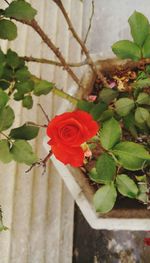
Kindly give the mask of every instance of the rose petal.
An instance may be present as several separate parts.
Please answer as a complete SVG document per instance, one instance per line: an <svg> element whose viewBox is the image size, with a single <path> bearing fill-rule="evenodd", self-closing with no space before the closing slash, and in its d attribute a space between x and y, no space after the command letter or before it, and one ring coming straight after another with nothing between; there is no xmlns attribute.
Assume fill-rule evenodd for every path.
<svg viewBox="0 0 150 263"><path fill-rule="evenodd" d="M84 155L84 153L81 147L66 147L65 145L59 144L57 145L52 145L52 151L56 158L60 161L66 165L67 164L69 164L75 167L79 167L83 165Z"/></svg>

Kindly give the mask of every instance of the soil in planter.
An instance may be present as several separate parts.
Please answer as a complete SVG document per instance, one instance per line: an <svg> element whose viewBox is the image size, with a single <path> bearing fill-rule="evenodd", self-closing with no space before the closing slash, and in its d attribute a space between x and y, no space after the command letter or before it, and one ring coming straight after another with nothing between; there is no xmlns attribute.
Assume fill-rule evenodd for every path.
<svg viewBox="0 0 150 263"><path fill-rule="evenodd" d="M124 92L125 97L129 97L132 90L132 85L137 78L143 75L143 79L148 65L150 71L150 65L143 61L144 62L127 64L123 66L112 66L110 71L110 64L109 66L109 71L106 65L102 71L112 89L117 91L119 88L119 92ZM102 217L133 217L150 218L150 211L146 209L147 205L135 199L126 198L120 194L118 194L117 200L115 205L112 211ZM100 188L100 184L92 181L89 177L89 172L94 166L97 158L101 152L101 148L97 145L92 152L92 158L83 168L82 166L82 171L84 174L88 184L92 187L94 193ZM123 140L125 140L140 143L145 146L149 148L150 146L150 137L149 132L145 135L139 133L137 138L135 137L124 127L123 130ZM101 82L99 79L95 79L92 91L91 90L90 95L96 96L95 104L99 101L99 95L103 87ZM150 168L147 168L143 170L136 171L136 176L141 176L145 174L150 176ZM136 181L135 176L135 170L134 172L121 168L121 172L129 175L132 179ZM144 87L143 91L148 94L150 94L150 86ZM113 110L114 104L114 100L109 105Z"/></svg>

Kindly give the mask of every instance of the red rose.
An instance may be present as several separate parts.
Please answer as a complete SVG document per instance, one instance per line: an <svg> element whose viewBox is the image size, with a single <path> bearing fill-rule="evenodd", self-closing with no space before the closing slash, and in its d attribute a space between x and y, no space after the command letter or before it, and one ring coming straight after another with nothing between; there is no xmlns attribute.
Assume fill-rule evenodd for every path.
<svg viewBox="0 0 150 263"><path fill-rule="evenodd" d="M88 113L80 110L75 110L77 111L64 113L60 115L55 117L49 124L47 130L47 135L51 138L48 144L50 144L53 152L56 158L65 164L69 164L76 167L83 165L84 156L84 152L81 147L81 144L85 142L94 136L95 136L98 131L99 127L97 123L93 120L92 116Z"/></svg>

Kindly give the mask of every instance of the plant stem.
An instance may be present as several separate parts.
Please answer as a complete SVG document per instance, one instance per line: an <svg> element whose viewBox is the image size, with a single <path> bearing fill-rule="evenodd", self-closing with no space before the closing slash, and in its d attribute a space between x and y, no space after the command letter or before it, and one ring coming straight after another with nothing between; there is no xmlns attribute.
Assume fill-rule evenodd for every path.
<svg viewBox="0 0 150 263"><path fill-rule="evenodd" d="M62 90L58 89L59 88L54 87L52 90L53 93L67 100L74 105L77 105L78 101L79 100L70 95L66 93Z"/></svg>
<svg viewBox="0 0 150 263"><path fill-rule="evenodd" d="M97 69L92 59L89 54L89 52L83 41L81 40L73 26L72 22L71 22L70 18L69 18L65 8L64 8L63 4L61 0L53 0L53 2L55 2L60 9L63 14L66 21L68 25L69 29L72 33L74 37L77 41L81 47L87 58L87 61L92 70L95 75L97 75L102 82L105 87L109 87L109 85L106 80L102 73Z"/></svg>
<svg viewBox="0 0 150 263"><path fill-rule="evenodd" d="M29 125L43 128L47 128L47 127L46 123L45 125L42 125L32 122L29 121L24 124Z"/></svg>
<svg viewBox="0 0 150 263"><path fill-rule="evenodd" d="M50 60L43 58L37 58L30 56L31 57L25 56L23 57L21 57L24 61L29 62L35 62L44 64L48 64L56 66L63 67L63 64L59 62L51 60ZM78 67L83 66L87 64L87 60L83 60L85 61L74 63L66 63L70 66L68 67Z"/></svg>
<svg viewBox="0 0 150 263"><path fill-rule="evenodd" d="M6 135L6 134L1 131L0 134L4 136L7 140L11 141L10 137Z"/></svg>
<svg viewBox="0 0 150 263"><path fill-rule="evenodd" d="M51 91L52 92L60 97L65 99L67 100L74 105L77 105L78 101L78 99L72 96L60 89L59 89L55 86L54 86ZM32 76L33 81L35 81L35 82L40 80L41 79L33 75Z"/></svg>
<svg viewBox="0 0 150 263"><path fill-rule="evenodd" d="M38 103L38 105L42 111L48 123L50 122L50 120L47 114L40 103Z"/></svg>
<svg viewBox="0 0 150 263"><path fill-rule="evenodd" d="M44 42L54 53L60 61L64 68L72 78L77 84L80 88L83 88L81 82L80 84L80 80L78 78L69 66L66 61L59 49L60 48L56 47L49 37L46 34L39 25L36 20L33 19L32 21L23 20L14 18L12 16L12 19L16 19L15 20L27 25L33 28L39 35Z"/></svg>
<svg viewBox="0 0 150 263"><path fill-rule="evenodd" d="M83 44L86 44L89 33L91 28L93 16L94 16L94 0L92 0L92 8L91 15L89 19L89 25L86 33L85 38L83 42L85 43Z"/></svg>

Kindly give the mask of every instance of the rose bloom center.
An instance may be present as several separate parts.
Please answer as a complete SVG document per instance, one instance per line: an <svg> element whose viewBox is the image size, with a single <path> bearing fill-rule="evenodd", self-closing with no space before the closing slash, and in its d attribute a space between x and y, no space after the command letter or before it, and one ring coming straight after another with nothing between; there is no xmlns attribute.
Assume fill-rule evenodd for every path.
<svg viewBox="0 0 150 263"><path fill-rule="evenodd" d="M65 140L65 142L72 140L74 140L78 135L79 131L79 127L78 127L74 125L66 125L62 127L61 128L59 131L59 135L62 140Z"/></svg>

